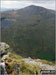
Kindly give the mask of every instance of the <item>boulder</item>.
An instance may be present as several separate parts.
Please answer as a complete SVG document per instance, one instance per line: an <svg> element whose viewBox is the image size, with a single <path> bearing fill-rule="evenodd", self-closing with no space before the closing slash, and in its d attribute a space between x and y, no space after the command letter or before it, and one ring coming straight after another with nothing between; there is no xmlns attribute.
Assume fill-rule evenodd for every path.
<svg viewBox="0 0 56 75"><path fill-rule="evenodd" d="M7 50L10 48L9 45L3 42L0 42L0 53L1 57L6 54L7 54Z"/></svg>

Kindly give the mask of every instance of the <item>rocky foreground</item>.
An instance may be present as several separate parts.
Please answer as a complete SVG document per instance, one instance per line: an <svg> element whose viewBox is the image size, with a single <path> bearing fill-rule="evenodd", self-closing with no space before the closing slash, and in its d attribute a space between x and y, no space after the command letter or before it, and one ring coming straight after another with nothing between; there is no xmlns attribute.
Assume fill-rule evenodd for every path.
<svg viewBox="0 0 56 75"><path fill-rule="evenodd" d="M49 62L45 60L41 60L41 59L33 59L29 57L29 58L24 58L16 54L10 50L10 46L7 44L6 43L2 43L0 42L0 52L1 52L1 58L0 59L1 74L3 74L4 75L5 74L6 75L7 74L7 75L27 75L28 74L29 75L29 74L32 74L32 75L44 75L40 73L40 70L56 70L56 64L52 62ZM50 75L50 74L46 74L46 75ZM45 74L44 74L45 75ZM53 75L54 75L54 74Z"/></svg>

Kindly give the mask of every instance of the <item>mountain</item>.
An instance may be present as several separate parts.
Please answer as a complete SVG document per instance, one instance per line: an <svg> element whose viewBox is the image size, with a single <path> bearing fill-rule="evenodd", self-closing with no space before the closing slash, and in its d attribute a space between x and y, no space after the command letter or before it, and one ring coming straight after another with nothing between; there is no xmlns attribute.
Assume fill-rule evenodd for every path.
<svg viewBox="0 0 56 75"><path fill-rule="evenodd" d="M22 9L16 10L12 10L6 11L1 13L1 34L2 32L1 36L1 40L4 42L8 43L13 49L16 53L22 55L24 57L26 57L39 58L48 60L53 61L55 60L55 38L54 40L55 36L55 11L47 9L46 9L42 7L32 5L27 7L26 7Z"/></svg>

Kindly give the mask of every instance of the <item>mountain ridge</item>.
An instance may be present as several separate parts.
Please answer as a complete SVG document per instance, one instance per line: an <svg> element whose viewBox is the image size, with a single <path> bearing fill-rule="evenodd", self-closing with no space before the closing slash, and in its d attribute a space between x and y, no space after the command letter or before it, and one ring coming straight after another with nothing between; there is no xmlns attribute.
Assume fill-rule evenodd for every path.
<svg viewBox="0 0 56 75"><path fill-rule="evenodd" d="M16 11L16 10L20 10L25 8L29 8L29 7L34 8L34 7L37 8L38 7L39 8L47 9L47 10L56 11L51 9L46 8L41 6L36 6L36 5L30 5L23 8L20 8L20 9L12 9L10 10L10 9L5 8L0 10L4 10L4 11L2 11L2 12L11 11L15 10ZM1 12L1 11L0 12Z"/></svg>

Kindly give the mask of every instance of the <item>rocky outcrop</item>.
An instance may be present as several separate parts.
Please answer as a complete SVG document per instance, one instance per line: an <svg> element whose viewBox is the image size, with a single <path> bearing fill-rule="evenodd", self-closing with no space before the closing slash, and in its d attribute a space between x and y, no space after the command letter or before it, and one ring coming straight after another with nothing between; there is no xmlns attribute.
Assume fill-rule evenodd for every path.
<svg viewBox="0 0 56 75"><path fill-rule="evenodd" d="M0 42L0 49L3 50L7 50L9 47L9 45L3 42Z"/></svg>
<svg viewBox="0 0 56 75"><path fill-rule="evenodd" d="M52 62L49 62L49 63L45 60L38 59L32 60L34 59L24 58L26 59L21 59L25 61L25 63L32 64L36 66L38 66L43 70L56 70L56 65L53 65Z"/></svg>
<svg viewBox="0 0 56 75"><path fill-rule="evenodd" d="M11 58L11 53L7 53L7 54L3 56L1 60L4 61L0 63L4 65L3 67L9 75L14 75L13 72L15 72L15 75L18 75L19 73L19 65L16 61L18 60L14 60L13 54ZM13 58L12 59L12 57L13 57ZM5 71L4 70L4 72L5 72Z"/></svg>
<svg viewBox="0 0 56 75"><path fill-rule="evenodd" d="M9 45L5 44L6 43L1 43L0 46L1 51L0 49L1 52L2 50L2 55L4 56L1 57L0 64L1 74L3 75L7 75L5 74L10 75L27 75L28 73L28 75L32 74L36 75L40 75L40 70L56 70L56 66L53 62L45 61L47 60L35 59L30 58L32 57L26 58L24 58L18 55L13 52L14 53L10 52L7 52L8 48L9 50ZM3 53L4 53L4 54L3 55Z"/></svg>
<svg viewBox="0 0 56 75"><path fill-rule="evenodd" d="M9 49L9 45L3 42L0 42L0 54L2 58L3 56L3 55L7 54L7 50Z"/></svg>
<svg viewBox="0 0 56 75"><path fill-rule="evenodd" d="M4 62L0 62L0 68L1 72L0 70L1 73L0 74L3 75L8 75L5 68L5 63Z"/></svg>
<svg viewBox="0 0 56 75"><path fill-rule="evenodd" d="M4 75L8 75L5 68L6 66L4 61L2 60L1 60L3 56L7 54L7 50L9 49L9 45L3 42L0 42L0 67L1 73L0 74Z"/></svg>

